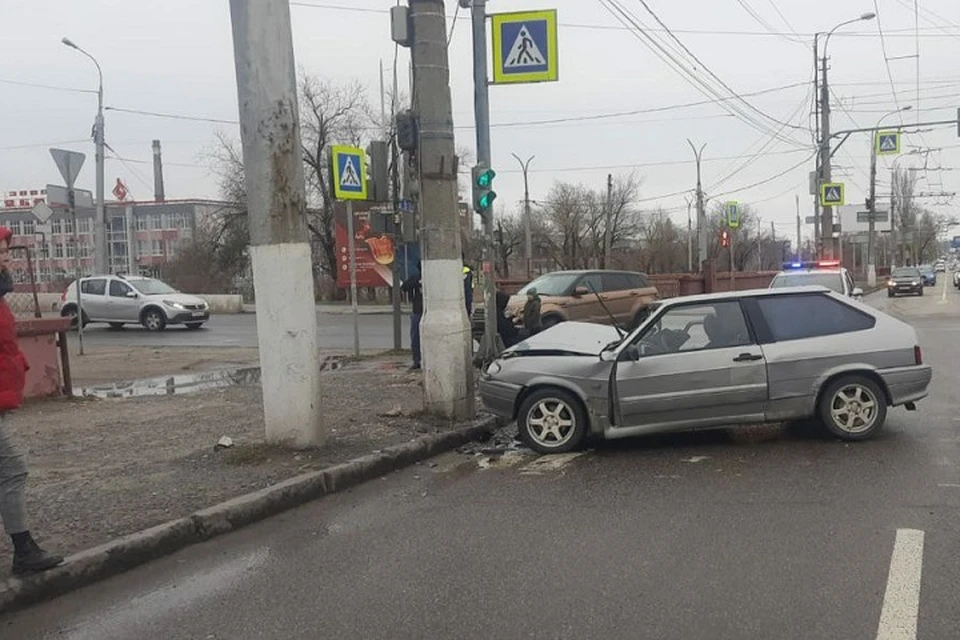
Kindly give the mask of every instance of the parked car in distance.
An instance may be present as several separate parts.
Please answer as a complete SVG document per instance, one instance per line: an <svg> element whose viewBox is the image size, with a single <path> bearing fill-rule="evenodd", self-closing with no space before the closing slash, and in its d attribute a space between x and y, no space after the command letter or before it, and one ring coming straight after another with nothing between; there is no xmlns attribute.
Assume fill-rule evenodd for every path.
<svg viewBox="0 0 960 640"><path fill-rule="evenodd" d="M100 322L107 323L114 329L119 329L128 324L140 324L150 331L161 331L169 325L183 324L190 329L198 329L209 320L209 307L203 299L179 292L160 280L138 276L111 275L89 277L80 279L80 290L84 324ZM61 296L61 316L73 318L76 327L77 305L77 282L73 281Z"/></svg>
<svg viewBox="0 0 960 640"><path fill-rule="evenodd" d="M855 286L854 281L848 270L842 267L839 260L820 260L822 261L804 262L798 261L783 263L783 270L776 274L768 287L772 289L797 286L808 286L817 285L824 286L836 292L849 297L862 298L864 290Z"/></svg>
<svg viewBox="0 0 960 640"><path fill-rule="evenodd" d="M920 265L918 268L921 274L924 286L935 286L937 283L937 275L932 265L927 264L925 265Z"/></svg>
<svg viewBox="0 0 960 640"><path fill-rule="evenodd" d="M785 289L742 291L674 298L659 302L641 326L624 336L613 327L574 322L560 324L510 348L483 372L480 383L481 400L491 411L517 422L521 439L539 453L560 453L578 448L589 435L610 439L636 435L818 417L832 435L845 440L863 440L879 432L889 407L902 406L914 411L916 402L926 396L933 371L924 363L913 327L853 299L817 286Z"/></svg>
<svg viewBox="0 0 960 640"><path fill-rule="evenodd" d="M954 269L952 274L953 286L960 289L960 270Z"/></svg>
<svg viewBox="0 0 960 640"><path fill-rule="evenodd" d="M941 259L942 260L937 260L934 264L934 271L937 273L944 273L946 270L946 265L945 261Z"/></svg>
<svg viewBox="0 0 960 640"><path fill-rule="evenodd" d="M919 269L915 267L898 267L893 270L888 278L887 283L888 297L894 297L900 294L913 294L922 296L924 293L924 286L923 277Z"/></svg>

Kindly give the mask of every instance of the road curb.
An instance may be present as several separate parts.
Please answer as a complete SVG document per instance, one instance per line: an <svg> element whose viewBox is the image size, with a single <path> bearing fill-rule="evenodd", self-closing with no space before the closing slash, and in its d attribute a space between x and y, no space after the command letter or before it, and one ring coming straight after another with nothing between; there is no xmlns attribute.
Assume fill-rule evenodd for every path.
<svg viewBox="0 0 960 640"><path fill-rule="evenodd" d="M174 520L111 541L68 557L62 565L52 570L22 578L11 578L0 584L0 613L6 613L77 589L126 571L189 546L238 529L281 512L357 485L470 442L487 439L503 421L493 416L483 416L468 426L446 432L428 435L329 468L296 476L261 490L240 496Z"/></svg>

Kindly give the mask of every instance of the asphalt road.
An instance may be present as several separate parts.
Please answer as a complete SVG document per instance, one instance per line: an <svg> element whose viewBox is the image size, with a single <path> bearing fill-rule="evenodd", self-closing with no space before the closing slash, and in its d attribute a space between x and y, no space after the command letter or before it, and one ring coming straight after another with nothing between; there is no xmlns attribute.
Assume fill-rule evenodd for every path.
<svg viewBox="0 0 960 640"><path fill-rule="evenodd" d="M162 332L150 332L137 325L130 325L119 331L112 330L104 324L90 324L84 331L85 346L92 348L100 346L237 347L257 347L256 314L239 314L235 315L214 315L202 329L195 331L174 325ZM349 314L318 313L318 336L321 350L353 349L353 317ZM393 319L391 315L359 315L361 349L393 349ZM402 321L402 348L409 348L409 314L404 314Z"/></svg>
<svg viewBox="0 0 960 640"><path fill-rule="evenodd" d="M876 440L849 445L810 432L769 427L618 441L577 455L543 457L511 453L498 459L455 453L309 505L18 614L0 618L0 637L13 639L114 640L293 638L468 638L845 639L952 639L960 637L960 548L960 416L956 411L960 373L960 294L946 288L919 297L869 300L916 325L926 359L936 368L932 392L915 413L892 409L884 433ZM911 633L913 616L918 616L918 634Z"/></svg>

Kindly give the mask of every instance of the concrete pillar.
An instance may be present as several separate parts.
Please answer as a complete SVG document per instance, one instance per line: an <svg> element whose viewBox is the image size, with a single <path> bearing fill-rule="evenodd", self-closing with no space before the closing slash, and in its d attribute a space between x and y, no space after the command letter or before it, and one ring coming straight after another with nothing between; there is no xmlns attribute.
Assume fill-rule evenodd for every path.
<svg viewBox="0 0 960 640"><path fill-rule="evenodd" d="M475 400L473 387L472 342L465 305L457 189L457 160L454 142L444 4L442 0L409 0L414 37L412 56L414 75L414 104L419 116L420 148L422 277L425 304L421 329L424 375L424 407L426 411L457 420L471 419L475 414Z"/></svg>
<svg viewBox="0 0 960 640"><path fill-rule="evenodd" d="M251 246L250 253L254 276L259 348L267 441L300 446L321 444L320 365L311 251L305 222L306 202L289 5L287 0L230 0Z"/></svg>
<svg viewBox="0 0 960 640"><path fill-rule="evenodd" d="M127 273L131 275L139 275L138 265L137 267L138 247L136 237L136 232L134 210L133 204L125 206L125 224L127 248Z"/></svg>

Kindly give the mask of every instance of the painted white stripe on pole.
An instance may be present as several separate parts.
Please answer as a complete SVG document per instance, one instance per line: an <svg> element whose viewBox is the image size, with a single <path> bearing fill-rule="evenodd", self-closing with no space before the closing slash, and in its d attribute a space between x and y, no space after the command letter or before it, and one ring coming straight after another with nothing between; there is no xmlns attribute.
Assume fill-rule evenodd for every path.
<svg viewBox="0 0 960 640"><path fill-rule="evenodd" d="M924 531L909 529L898 529L892 554L886 590L876 640L915 640L917 636L917 627L923 555Z"/></svg>

